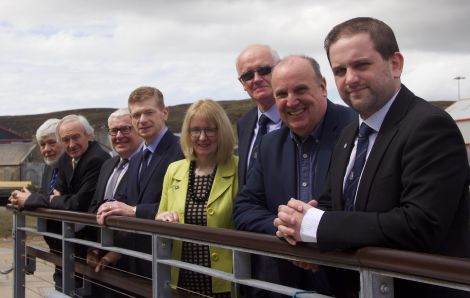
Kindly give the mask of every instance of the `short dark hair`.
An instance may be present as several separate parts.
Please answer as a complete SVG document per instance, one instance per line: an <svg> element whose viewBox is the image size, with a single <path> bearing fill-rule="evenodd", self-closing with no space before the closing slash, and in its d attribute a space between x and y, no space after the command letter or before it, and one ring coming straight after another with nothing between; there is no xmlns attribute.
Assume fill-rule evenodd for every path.
<svg viewBox="0 0 470 298"><path fill-rule="evenodd" d="M339 40L342 36L350 36L362 33L368 33L374 45L375 50L381 55L384 60L388 60L395 52L399 52L399 48L393 30L386 24L384 22L374 18L368 17L357 17L336 25L327 35L324 42L324 47L327 53L328 60L330 61L330 52L329 52L331 45Z"/></svg>

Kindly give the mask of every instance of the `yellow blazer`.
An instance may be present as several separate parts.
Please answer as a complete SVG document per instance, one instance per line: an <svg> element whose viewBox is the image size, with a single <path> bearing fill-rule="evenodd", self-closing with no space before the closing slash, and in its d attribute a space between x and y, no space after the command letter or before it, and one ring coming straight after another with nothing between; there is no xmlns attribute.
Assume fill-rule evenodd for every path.
<svg viewBox="0 0 470 298"><path fill-rule="evenodd" d="M207 204L207 226L211 227L226 228L233 229L232 212L234 200L237 194L238 186L237 170L238 166L238 157L232 155L229 159L222 164L218 165ZM180 223L184 223L185 205L187 194L189 178L189 171L190 161L186 159L170 163L165 175L163 185L162 195L158 211L158 213L166 211L176 211L179 217ZM232 250L215 247L209 247L210 252L211 268L217 269L226 272L232 272ZM231 288L230 282L212 277L212 293L230 292ZM172 249L172 258L180 261L182 247L181 242L174 239ZM173 267L171 273L171 286L176 287L178 283L179 269Z"/></svg>

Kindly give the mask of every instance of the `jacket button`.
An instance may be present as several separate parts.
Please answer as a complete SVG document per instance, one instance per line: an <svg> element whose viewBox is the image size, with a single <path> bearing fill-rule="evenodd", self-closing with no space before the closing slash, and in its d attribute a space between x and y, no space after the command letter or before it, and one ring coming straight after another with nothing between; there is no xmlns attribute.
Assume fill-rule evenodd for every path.
<svg viewBox="0 0 470 298"><path fill-rule="evenodd" d="M213 208L208 208L207 211L209 215L213 215L215 213Z"/></svg>
<svg viewBox="0 0 470 298"><path fill-rule="evenodd" d="M216 262L220 259L219 258L218 254L214 252L214 253L211 254L211 259L213 259L211 260Z"/></svg>

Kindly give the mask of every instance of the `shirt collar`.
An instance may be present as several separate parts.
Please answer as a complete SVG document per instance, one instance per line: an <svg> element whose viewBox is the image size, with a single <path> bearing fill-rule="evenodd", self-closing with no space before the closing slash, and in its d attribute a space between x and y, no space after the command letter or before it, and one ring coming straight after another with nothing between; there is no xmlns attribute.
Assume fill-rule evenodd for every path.
<svg viewBox="0 0 470 298"><path fill-rule="evenodd" d="M152 144L146 145L144 141L143 146L143 150L148 149L152 152L152 154L154 153L158 145L165 134L168 130L168 128L166 127L164 127L158 136Z"/></svg>
<svg viewBox="0 0 470 298"><path fill-rule="evenodd" d="M256 119L259 119L262 114L263 114L270 119L272 123L276 124L280 122L281 120L276 104L273 104L266 112L262 113L259 108L257 109L258 113L257 114L258 118Z"/></svg>

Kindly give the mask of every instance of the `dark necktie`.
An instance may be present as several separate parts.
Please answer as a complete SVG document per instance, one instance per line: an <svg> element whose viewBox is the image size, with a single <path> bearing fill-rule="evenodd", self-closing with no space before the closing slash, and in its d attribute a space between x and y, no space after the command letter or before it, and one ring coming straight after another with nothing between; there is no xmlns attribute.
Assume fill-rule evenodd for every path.
<svg viewBox="0 0 470 298"><path fill-rule="evenodd" d="M263 114L259 117L258 124L258 130L254 144L251 153L250 157L249 168L250 168L254 165L256 158L257 160L258 148L261 137L267 133L267 125L269 124L270 120L268 117Z"/></svg>
<svg viewBox="0 0 470 298"><path fill-rule="evenodd" d="M104 195L104 201L113 201L114 199L114 190L118 181L118 179L123 170L128 162L128 159L122 159L119 163L116 169L115 169L110 177L110 179Z"/></svg>
<svg viewBox="0 0 470 298"><path fill-rule="evenodd" d="M348 176L345 183L343 195L344 201L344 211L353 211L354 209L355 198L359 182L359 179L366 160L367 151L369 142L369 137L371 133L376 132L363 122L360 127L359 131L355 158L354 163Z"/></svg>
<svg viewBox="0 0 470 298"><path fill-rule="evenodd" d="M143 181L144 181L148 166L150 155L151 157L152 152L148 148L143 151L143 156L141 164L140 175L139 180L139 184L142 185Z"/></svg>
<svg viewBox="0 0 470 298"><path fill-rule="evenodd" d="M52 172L50 181L48 185L48 190L47 194L50 195L52 194L55 187L57 183L58 175L58 168L54 168Z"/></svg>

